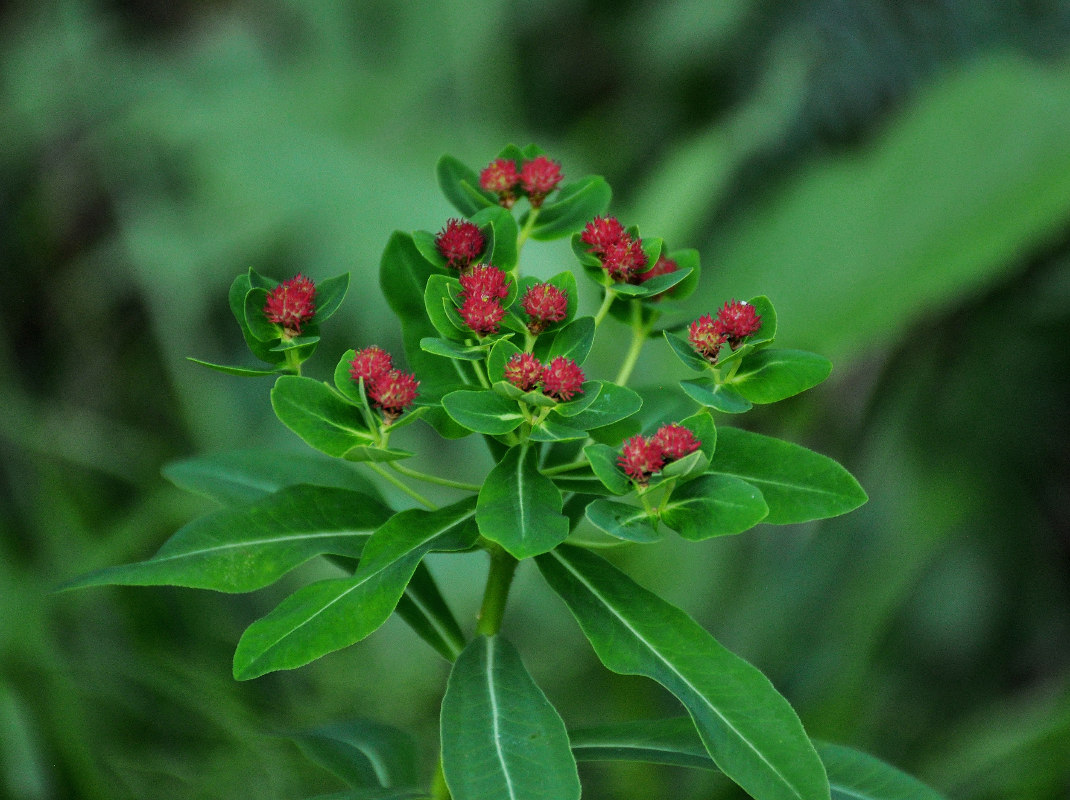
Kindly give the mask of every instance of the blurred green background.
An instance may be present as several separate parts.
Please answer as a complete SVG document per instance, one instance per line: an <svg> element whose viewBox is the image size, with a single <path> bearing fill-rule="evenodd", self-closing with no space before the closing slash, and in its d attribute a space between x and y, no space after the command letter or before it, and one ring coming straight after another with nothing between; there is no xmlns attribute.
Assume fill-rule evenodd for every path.
<svg viewBox="0 0 1070 800"><path fill-rule="evenodd" d="M767 293L778 306L782 345L819 350L837 364L827 385L742 421L834 456L860 477L872 500L860 511L827 524L772 528L700 545L669 543L627 554L629 571L701 620L724 643L760 666L796 706L811 735L868 749L960 800L1070 797L1070 4L1062 0L672 0L337 2L222 0L30 0L0 3L0 369L0 796L15 798L236 798L298 798L341 788L280 734L358 715L401 724L418 736L430 765L447 665L395 620L365 642L300 670L239 684L230 679L230 655L242 629L318 568L252 597L133 587L50 595L57 583L89 568L147 557L179 526L210 507L162 480L161 464L196 452L301 444L271 417L266 383L209 373L184 358L251 364L225 302L229 281L250 266L281 279L300 271L319 279L351 270L355 285L311 368L325 376L342 350L375 342L399 352L399 333L377 289L378 255L393 229L439 229L451 212L434 185L434 161L447 151L479 169L506 143L538 142L570 175L605 174L616 191L613 209L626 222L703 253L703 285L689 304L696 317L730 298ZM504 627L570 726L680 712L654 684L605 673L558 602L523 568ZM717 775L658 768L581 766L590 798L737 798ZM455 557L430 564L465 621L474 614L485 564ZM480 450L427 438L415 444L478 475ZM667 349L655 344L640 363L636 383L679 378ZM571 262L565 243L529 248L533 272L559 271ZM616 351L596 353L608 378Z"/></svg>

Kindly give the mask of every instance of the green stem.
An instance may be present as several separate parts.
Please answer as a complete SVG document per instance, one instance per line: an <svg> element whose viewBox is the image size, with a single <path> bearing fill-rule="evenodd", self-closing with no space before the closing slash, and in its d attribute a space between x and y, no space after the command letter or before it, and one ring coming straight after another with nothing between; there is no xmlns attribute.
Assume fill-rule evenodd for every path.
<svg viewBox="0 0 1070 800"><path fill-rule="evenodd" d="M506 602L515 570L519 561L495 543L487 541L485 546L490 556L490 567L483 599L478 619L477 634L489 636L495 635L500 631Z"/></svg>
<svg viewBox="0 0 1070 800"><path fill-rule="evenodd" d="M602 321L608 313L610 307L616 297L616 293L610 288L606 287L605 295L601 306L594 318L596 330L599 327Z"/></svg>
<svg viewBox="0 0 1070 800"><path fill-rule="evenodd" d="M451 794L445 781L441 757L437 764L436 769L430 789L430 795L433 800L451 800Z"/></svg>
<svg viewBox="0 0 1070 800"><path fill-rule="evenodd" d="M468 483L440 477L422 472L402 465L396 462L392 461L387 465L397 472L408 477L425 482L472 492L478 492L481 487L479 484Z"/></svg>
<svg viewBox="0 0 1070 800"><path fill-rule="evenodd" d="M491 388L489 380L486 373L483 368L482 363L478 361L469 362L473 365L477 378L483 387L488 389Z"/></svg>
<svg viewBox="0 0 1070 800"><path fill-rule="evenodd" d="M289 349L284 351L286 368L294 374L300 376L301 374L301 363L296 349Z"/></svg>
<svg viewBox="0 0 1070 800"><path fill-rule="evenodd" d="M642 303L637 300L631 300L631 316L632 338L628 351L613 382L623 387L627 382L637 362L643 346L648 336L650 327L642 324Z"/></svg>
<svg viewBox="0 0 1070 800"><path fill-rule="evenodd" d="M429 500L393 475L385 470L376 462L368 461L366 465L390 483L429 510L437 510L437 506Z"/></svg>
<svg viewBox="0 0 1070 800"><path fill-rule="evenodd" d="M587 460L576 461L547 468L540 470L543 475L550 476L586 467L589 464Z"/></svg>
<svg viewBox="0 0 1070 800"><path fill-rule="evenodd" d="M519 233L517 241L517 254L519 255L524 244L531 234L540 211L540 208L532 208L529 213L527 220Z"/></svg>

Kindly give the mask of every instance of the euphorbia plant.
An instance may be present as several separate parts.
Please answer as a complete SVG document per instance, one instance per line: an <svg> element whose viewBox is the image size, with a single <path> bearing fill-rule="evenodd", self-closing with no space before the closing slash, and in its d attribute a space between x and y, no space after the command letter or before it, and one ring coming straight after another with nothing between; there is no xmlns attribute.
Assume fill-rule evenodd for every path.
<svg viewBox="0 0 1070 800"><path fill-rule="evenodd" d="M243 633L232 666L239 681L298 666L362 640L396 611L452 667L442 700L439 769L422 780L400 733L378 722L355 720L298 736L306 751L350 785L343 798L569 799L581 795L576 760L626 759L719 769L757 800L936 797L934 792L875 759L841 747L812 743L794 710L758 669L730 652L683 612L641 586L597 551L611 544L636 546L676 535L693 542L740 533L762 522L781 525L835 516L857 508L867 497L852 476L833 460L794 444L721 424L720 419L797 394L824 380L832 366L819 355L774 347L777 318L768 298L717 298L700 317L688 318L680 305L698 286L699 258L695 250L675 250L608 215L611 190L600 176L564 183L559 165L534 147L507 147L479 173L447 155L437 164L440 187L461 216L445 220L439 232L394 233L381 256L380 286L400 322L407 365L374 342L354 342L326 383L301 374L319 344L319 329L341 304L349 276L315 283L301 275L279 283L250 270L234 279L230 307L261 369L206 365L231 374L274 377L270 401L279 420L313 448L337 460L276 462L249 453L187 460L166 469L174 483L218 499L225 507L183 527L148 561L101 570L73 581L70 586L169 584L238 593L263 588L308 559L326 556L343 574L301 587ZM678 698L688 716L570 731L526 670L520 652L501 631L512 576L528 560L567 606L607 669L650 677ZM475 483L412 468L394 433L419 419L446 439L480 435L489 450L485 473ZM431 551L490 560L479 618L466 625L456 619L424 559ZM569 237L582 274L594 284L601 300L595 315L581 315L573 269L543 280L522 274L520 255L530 241ZM673 387L639 392L628 386L641 351L648 345L676 355L688 377ZM586 363L596 337L608 329L630 343L611 376ZM377 479L390 483L407 501L396 508L379 493ZM421 483L453 495L442 506L424 496ZM338 462L357 462L372 475L367 477Z"/></svg>

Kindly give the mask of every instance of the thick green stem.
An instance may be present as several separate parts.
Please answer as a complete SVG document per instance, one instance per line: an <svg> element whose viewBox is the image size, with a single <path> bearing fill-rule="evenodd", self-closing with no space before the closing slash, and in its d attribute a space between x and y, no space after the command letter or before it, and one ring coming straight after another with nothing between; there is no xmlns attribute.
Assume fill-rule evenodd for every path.
<svg viewBox="0 0 1070 800"><path fill-rule="evenodd" d="M369 467L383 478L420 504L430 510L437 510L437 506L418 492L381 467L377 462L366 462Z"/></svg>
<svg viewBox="0 0 1070 800"><path fill-rule="evenodd" d="M486 547L490 556L490 568L477 626L477 633L488 636L496 635L500 630L510 586L518 563L517 559L493 542L486 542Z"/></svg>
<svg viewBox="0 0 1070 800"><path fill-rule="evenodd" d="M472 492L478 492L482 485L463 482L428 474L402 465L396 462L392 461L387 465L395 471L408 477L426 482L451 488L459 489Z"/></svg>
<svg viewBox="0 0 1070 800"><path fill-rule="evenodd" d="M300 376L302 371L301 363L296 349L289 349L284 351L286 368L295 375Z"/></svg>

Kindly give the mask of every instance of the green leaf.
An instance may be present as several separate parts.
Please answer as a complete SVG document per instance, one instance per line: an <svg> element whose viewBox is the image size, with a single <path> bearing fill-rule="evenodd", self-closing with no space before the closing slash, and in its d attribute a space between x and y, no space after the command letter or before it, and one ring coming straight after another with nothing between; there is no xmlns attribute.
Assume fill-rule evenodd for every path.
<svg viewBox="0 0 1070 800"><path fill-rule="evenodd" d="M678 717L665 719L640 720L570 731L571 746L577 761L631 761L714 770L718 768L709 756L691 718ZM917 780L876 758L851 748L815 741L815 747L827 771L833 800L944 800L943 796Z"/></svg>
<svg viewBox="0 0 1070 800"><path fill-rule="evenodd" d="M627 418L638 411L642 406L642 400L639 395L630 389L602 380L602 387L595 401L585 410L570 418L569 424L574 427L590 430L612 424Z"/></svg>
<svg viewBox="0 0 1070 800"><path fill-rule="evenodd" d="M582 790L563 721L528 673L514 647L501 636L478 636L468 645L452 667L441 709L441 739L444 776L454 800L578 800Z"/></svg>
<svg viewBox="0 0 1070 800"><path fill-rule="evenodd" d="M513 356L522 352L519 347L505 339L501 339L493 345L487 359L487 370L490 382L496 384L504 381L504 367ZM515 397L519 397L522 392L510 384L506 384L516 391Z"/></svg>
<svg viewBox="0 0 1070 800"><path fill-rule="evenodd" d="M686 367L695 371L704 372L709 368L710 363L696 352L687 340L665 329L663 336L673 352Z"/></svg>
<svg viewBox="0 0 1070 800"><path fill-rule="evenodd" d="M679 269L674 272L656 276L646 281L636 284L618 283L614 285L614 290L618 296L639 299L651 297L662 293L683 282L689 275L689 270Z"/></svg>
<svg viewBox="0 0 1070 800"><path fill-rule="evenodd" d="M460 317L452 300L452 292L459 291L459 282L454 278L445 275L433 274L428 278L424 291L424 307L427 317L431 324L440 335L452 340L461 341L474 335Z"/></svg>
<svg viewBox="0 0 1070 800"><path fill-rule="evenodd" d="M698 288L701 269L699 253L696 249L682 249L668 253L665 257L676 263L679 269L690 269L685 279L672 288L668 295L674 301L682 300L690 296Z"/></svg>
<svg viewBox="0 0 1070 800"><path fill-rule="evenodd" d="M705 472L709 466L710 460L700 449L679 459L671 461L662 468L660 475L664 478L669 478L679 480L685 480Z"/></svg>
<svg viewBox="0 0 1070 800"><path fill-rule="evenodd" d="M288 734L310 760L331 772L351 787L387 787L410 786L417 783L418 753L414 739L402 730L370 720L355 720L322 726L312 730Z"/></svg>
<svg viewBox="0 0 1070 800"><path fill-rule="evenodd" d="M550 550L564 540L569 532L568 518L561 514L562 495L551 479L538 472L535 449L526 446L518 446L510 449L487 476L479 493L476 516L480 531L483 536L501 545L518 560Z"/></svg>
<svg viewBox="0 0 1070 800"><path fill-rule="evenodd" d="M281 376L276 382L271 392L272 407L280 421L312 447L335 457L345 457L356 448L367 447L374 444L374 437L365 426L360 411L325 384L303 376Z"/></svg>
<svg viewBox="0 0 1070 800"><path fill-rule="evenodd" d="M717 435L717 430L710 414L702 411L680 420L679 424L691 431L700 444L699 450L707 459L711 459L716 447Z"/></svg>
<svg viewBox="0 0 1070 800"><path fill-rule="evenodd" d="M581 392L576 399L565 402L557 402L552 406L555 414L567 418L574 417L591 406L596 400L606 381L588 380L581 385Z"/></svg>
<svg viewBox="0 0 1070 800"><path fill-rule="evenodd" d="M651 523L647 512L642 508L606 499L597 499L587 506L586 517L593 525L613 537L629 541L645 543L659 541L662 537Z"/></svg>
<svg viewBox="0 0 1070 800"><path fill-rule="evenodd" d="M318 326L331 317L339 308L348 290L350 279L350 273L344 273L332 278L326 279L316 284L315 305L315 312L310 323Z"/></svg>
<svg viewBox="0 0 1070 800"><path fill-rule="evenodd" d="M867 495L852 475L834 460L792 443L735 428L725 427L719 429L717 446L710 469L710 473L738 478L760 489L770 512L764 521L773 524L789 524L837 516L857 508L867 500Z"/></svg>
<svg viewBox="0 0 1070 800"><path fill-rule="evenodd" d="M251 332L246 317L245 303L246 297L254 285L254 278L260 287L266 289L273 287L275 282L268 281L257 274L252 270L245 274L238 275L232 283L228 295L228 302L232 313L241 328L243 337L252 353L259 359L268 363L277 364L282 362L285 358L284 354L271 351L270 345L261 341Z"/></svg>
<svg viewBox="0 0 1070 800"><path fill-rule="evenodd" d="M391 448L385 448L373 445L357 445L346 451L342 457L352 462L387 462L409 458L415 454L410 451Z"/></svg>
<svg viewBox="0 0 1070 800"><path fill-rule="evenodd" d="M569 236L582 230L586 223L597 216L604 215L608 209L613 194L608 183L601 176L587 176L577 181L562 186L553 201L543 205L531 233L532 238L538 240L550 240Z"/></svg>
<svg viewBox="0 0 1070 800"><path fill-rule="evenodd" d="M480 433L492 435L503 435L515 429L525 420L516 402L508 399L491 390L460 390L451 393L442 398L442 406L452 419L469 430Z"/></svg>
<svg viewBox="0 0 1070 800"><path fill-rule="evenodd" d="M281 328L267 319L264 310L269 292L262 288L253 287L249 290L244 299L244 312L246 323L251 334L260 342L274 342L281 338Z"/></svg>
<svg viewBox="0 0 1070 800"><path fill-rule="evenodd" d="M310 347L319 343L321 337L317 334L310 334L298 336L290 339L283 339L277 344L271 347L271 352L285 352L289 350L299 350L303 348L312 348ZM311 326L306 326L306 330L312 330Z"/></svg>
<svg viewBox="0 0 1070 800"><path fill-rule="evenodd" d="M562 492L574 493L573 501L584 494L589 497L579 499L590 500L592 496L603 496L612 494L588 466L553 475L551 479ZM584 517L582 507L575 516L577 520ZM567 504L563 509L567 512Z"/></svg>
<svg viewBox="0 0 1070 800"><path fill-rule="evenodd" d="M175 485L185 490L206 496L224 505L233 505L255 501L286 487L300 483L353 490L378 499L379 492L372 483L349 464L338 460L325 458L316 453L260 449L251 449L200 456L169 463L163 467L162 474Z"/></svg>
<svg viewBox="0 0 1070 800"><path fill-rule="evenodd" d="M760 671L723 647L686 614L640 586L596 554L565 545L537 558L537 564L550 585L568 606L604 664L615 673L645 675L665 686L688 710L708 751L721 770L757 800L817 800L830 797L825 771L794 710Z"/></svg>
<svg viewBox="0 0 1070 800"><path fill-rule="evenodd" d="M421 562L416 569L397 607L396 611L417 634L448 661L452 662L464 647L465 639L460 626L441 593L425 563Z"/></svg>
<svg viewBox="0 0 1070 800"><path fill-rule="evenodd" d="M484 208L497 204L496 196L479 188L479 175L454 157L443 154L436 166L436 174L439 186L447 200L465 217L471 217Z"/></svg>
<svg viewBox="0 0 1070 800"><path fill-rule="evenodd" d="M362 379L354 381L351 372L352 363L356 355L356 350L350 349L343 354L336 365L333 375L333 381L338 393L351 403L357 407L366 428L370 430L379 425L379 418L371 408Z"/></svg>
<svg viewBox="0 0 1070 800"><path fill-rule="evenodd" d="M104 568L65 583L64 589L104 585L171 585L235 593L252 591L271 584L287 572L318 555L333 554L358 558L372 532L393 512L373 497L354 491L330 487L300 485L288 487L246 506L230 507L199 518L182 527L147 561Z"/></svg>
<svg viewBox="0 0 1070 800"><path fill-rule="evenodd" d="M698 379L681 381L680 386L689 397L701 405L726 413L736 414L745 412L752 408L751 402L738 393L735 389L727 385L714 383L708 377Z"/></svg>
<svg viewBox="0 0 1070 800"><path fill-rule="evenodd" d="M244 377L259 377L279 374L283 368L276 368L267 370L224 365L217 364L187 356L187 360L192 362L226 374Z"/></svg>
<svg viewBox="0 0 1070 800"><path fill-rule="evenodd" d="M765 518L769 510L760 491L744 481L723 475L706 475L675 487L669 499L662 507L661 519L684 538L693 541L699 541L718 536L737 534L749 529Z"/></svg>
<svg viewBox="0 0 1070 800"><path fill-rule="evenodd" d="M546 363L558 356L566 357L582 365L586 359L593 345L595 329L593 317L586 316L575 319L558 331L544 356L539 359Z"/></svg>
<svg viewBox="0 0 1070 800"><path fill-rule="evenodd" d="M831 372L832 364L822 356L804 351L781 349L765 349L753 353L745 358L731 380L732 387L750 402L762 404L775 402L800 393L824 381Z"/></svg>
<svg viewBox="0 0 1070 800"><path fill-rule="evenodd" d="M328 653L350 646L379 628L393 612L420 560L430 550L460 550L471 546L478 534L473 524L473 499L468 499L436 511L413 509L396 514L379 527L368 543L376 541L374 550L366 549L355 574L345 578L320 581L303 587L287 598L268 615L255 622L243 633L234 656L234 677L239 680L251 679L272 671L302 666Z"/></svg>
<svg viewBox="0 0 1070 800"><path fill-rule="evenodd" d="M591 466L593 472L607 489L614 494L621 495L629 493L633 488L632 482L618 466L620 451L605 444L596 443L586 446L583 451Z"/></svg>
<svg viewBox="0 0 1070 800"><path fill-rule="evenodd" d="M758 331L748 337L747 343L752 345L774 341L777 330L777 316L773 306L768 297L761 295L746 301L754 307L760 318L761 325Z"/></svg>
<svg viewBox="0 0 1070 800"><path fill-rule="evenodd" d="M556 420L553 416L549 416L538 425L533 428L529 436L530 441L545 442L556 442L579 441L587 438L587 432Z"/></svg>
<svg viewBox="0 0 1070 800"><path fill-rule="evenodd" d="M463 346L445 339L426 337L420 340L420 346L423 351L437 355L469 361L482 361L487 355L488 346L484 345Z"/></svg>
<svg viewBox="0 0 1070 800"><path fill-rule="evenodd" d="M477 212L472 216L471 221L482 228L486 226L491 228L488 254L481 259L507 272L515 269L518 259L517 243L519 232L515 218L509 211L496 204Z"/></svg>

